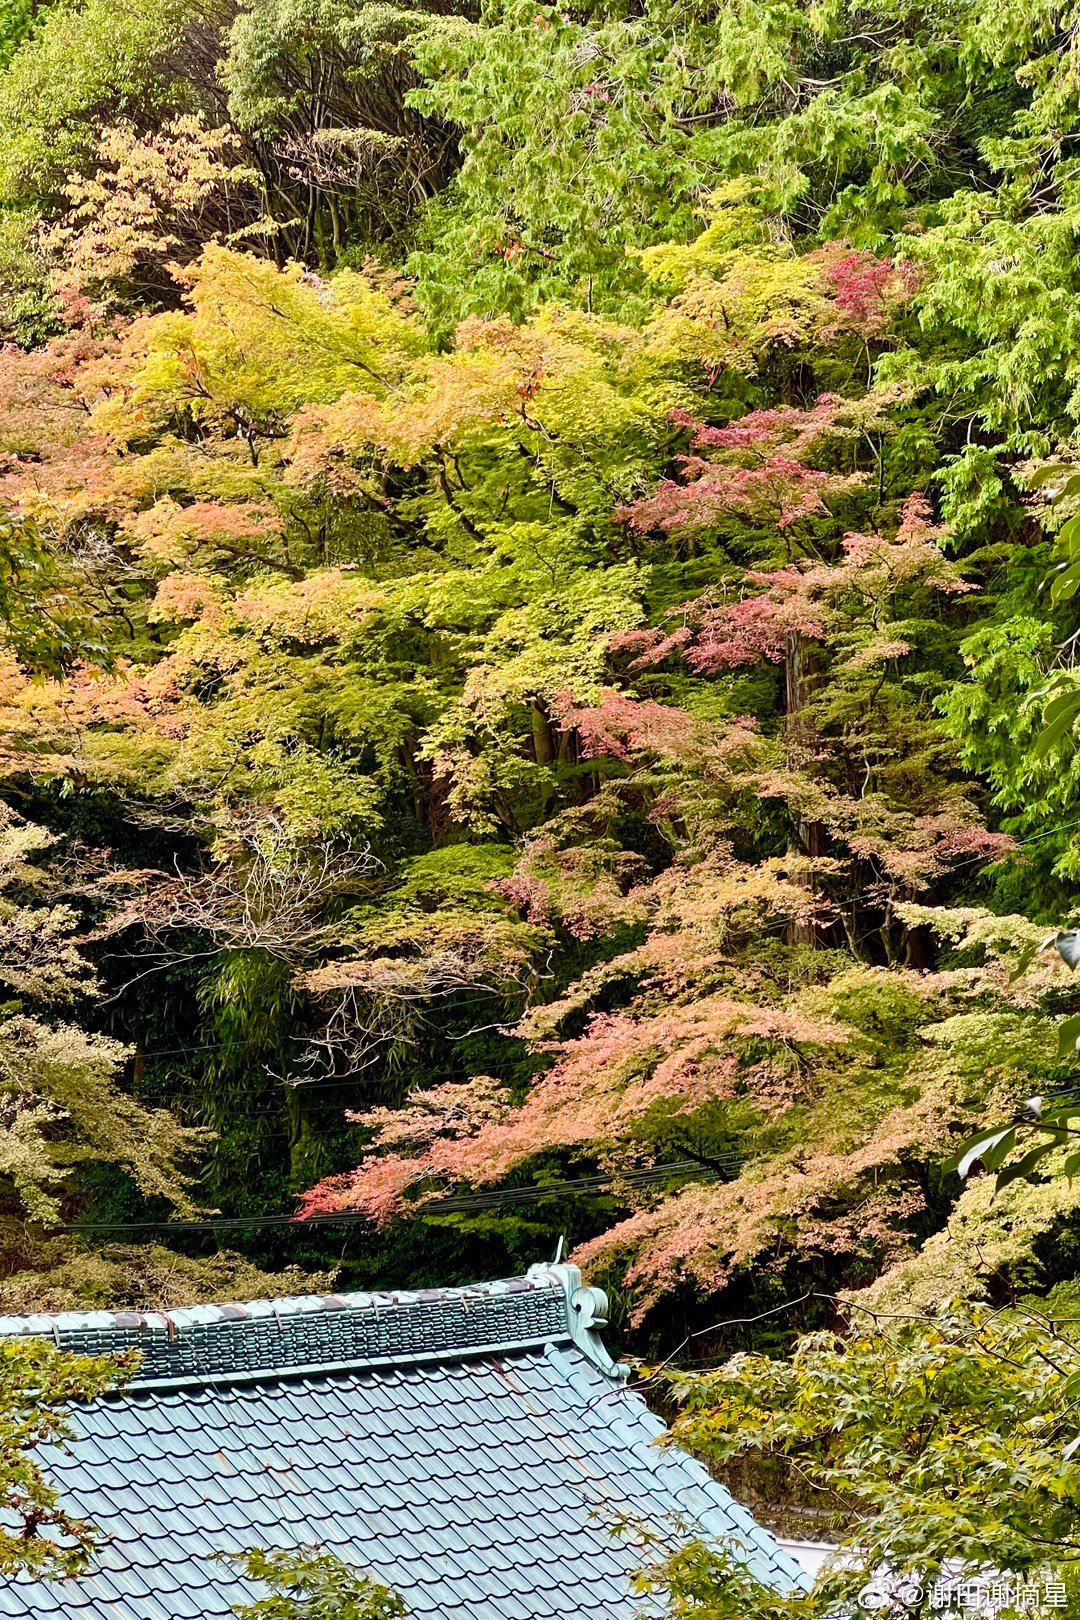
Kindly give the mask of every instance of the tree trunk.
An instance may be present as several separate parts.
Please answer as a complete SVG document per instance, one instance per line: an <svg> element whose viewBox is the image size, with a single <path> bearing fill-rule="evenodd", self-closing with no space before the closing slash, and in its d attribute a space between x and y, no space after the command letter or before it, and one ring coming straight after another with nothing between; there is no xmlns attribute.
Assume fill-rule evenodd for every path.
<svg viewBox="0 0 1080 1620"><path fill-rule="evenodd" d="M542 765L551 765L555 758L555 745L549 720L541 704L534 700L531 711L532 740L536 762Z"/></svg>
<svg viewBox="0 0 1080 1620"><path fill-rule="evenodd" d="M816 673L816 660L804 637L793 631L788 637L784 666L786 727L788 735L795 741L805 734L806 728L801 716L812 690ZM822 823L817 821L802 821L797 824L798 839L804 851L812 860L826 856L828 845L827 833ZM824 944L823 930L817 922L795 919L788 925L787 938L789 944L809 944L818 949Z"/></svg>

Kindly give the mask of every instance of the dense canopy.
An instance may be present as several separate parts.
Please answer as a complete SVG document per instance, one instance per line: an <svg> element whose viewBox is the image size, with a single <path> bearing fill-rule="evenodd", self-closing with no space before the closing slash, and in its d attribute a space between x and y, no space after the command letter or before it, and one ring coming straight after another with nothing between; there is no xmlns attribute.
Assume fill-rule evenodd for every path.
<svg viewBox="0 0 1080 1620"><path fill-rule="evenodd" d="M950 1164L961 1140L1032 1093L1068 1093L1076 1062L1057 1025L1080 1005L1067 965L1032 948L1074 916L1080 845L1075 593L1080 586L1080 308L1078 46L1069 8L965 0L549 7L533 0L346 6L336 0L52 1L0 7L0 1202L3 1306L165 1302L336 1275L353 1284L475 1278L548 1256L559 1237L613 1294L628 1343L665 1350L733 1300L747 1317L797 1293L808 1301L772 1333L822 1323L837 1292L1010 1301L1035 1286L1071 1298L1080 1277L1080 1208L1068 1177L959 1182Z"/></svg>

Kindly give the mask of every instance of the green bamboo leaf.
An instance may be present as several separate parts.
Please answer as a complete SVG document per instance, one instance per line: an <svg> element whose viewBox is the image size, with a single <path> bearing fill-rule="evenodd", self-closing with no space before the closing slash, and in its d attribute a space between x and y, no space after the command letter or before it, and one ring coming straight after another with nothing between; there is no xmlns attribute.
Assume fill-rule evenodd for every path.
<svg viewBox="0 0 1080 1620"><path fill-rule="evenodd" d="M1030 944L1024 948L1010 974L1007 982L1010 987L1025 974L1031 963L1039 952L1040 948L1038 944Z"/></svg>
<svg viewBox="0 0 1080 1620"><path fill-rule="evenodd" d="M1080 1044L1080 1015L1075 1015L1063 1021L1058 1030L1058 1059L1064 1059L1070 1057L1077 1051Z"/></svg>
<svg viewBox="0 0 1080 1620"><path fill-rule="evenodd" d="M1024 479L1026 487L1031 490L1042 489L1055 484L1061 479L1065 480L1060 489L1055 492L1052 499L1057 500L1068 494L1070 484L1074 483L1080 488L1080 477L1070 473L1066 464L1050 464L1039 468Z"/></svg>
<svg viewBox="0 0 1080 1620"><path fill-rule="evenodd" d="M1011 1127L999 1133L978 1155L987 1171L992 1172L999 1170L1016 1146L1018 1141L1016 1129Z"/></svg>
<svg viewBox="0 0 1080 1620"><path fill-rule="evenodd" d="M1037 758L1045 756L1067 735L1071 732L1080 713L1080 693L1071 694L1071 701L1059 709L1053 722L1042 731L1034 744L1033 753Z"/></svg>
<svg viewBox="0 0 1080 1620"><path fill-rule="evenodd" d="M986 1164L986 1155L993 1152L996 1146L1008 1138L1009 1144L1005 1151L1010 1151L1015 1142L1015 1129L1011 1126L1003 1127L999 1125L982 1130L966 1140L957 1153L946 1165L946 1169L954 1171L964 1180L978 1161ZM986 1168L997 1168L991 1164Z"/></svg>
<svg viewBox="0 0 1080 1620"><path fill-rule="evenodd" d="M1080 1111L1073 1107L1048 1112L1041 1122L1044 1127L1056 1127L1062 1129L1065 1140L1071 1135L1076 1134L1076 1128L1073 1122L1080 1118ZM1080 1149L1080 1140L1077 1141L1078 1149Z"/></svg>
<svg viewBox="0 0 1080 1620"><path fill-rule="evenodd" d="M1043 722L1049 725L1063 713L1071 711L1080 689L1071 684L1054 688L1055 695L1049 698L1043 709Z"/></svg>
<svg viewBox="0 0 1080 1620"><path fill-rule="evenodd" d="M999 1192L1016 1180L1029 1178L1039 1162L1061 1145L1065 1138L1059 1134L1053 1139L1038 1143L1018 1160L1002 1169L998 1175L994 1189Z"/></svg>
<svg viewBox="0 0 1080 1620"><path fill-rule="evenodd" d="M1053 579L1051 585L1051 600L1054 604L1072 599L1080 585L1080 559L1063 566Z"/></svg>

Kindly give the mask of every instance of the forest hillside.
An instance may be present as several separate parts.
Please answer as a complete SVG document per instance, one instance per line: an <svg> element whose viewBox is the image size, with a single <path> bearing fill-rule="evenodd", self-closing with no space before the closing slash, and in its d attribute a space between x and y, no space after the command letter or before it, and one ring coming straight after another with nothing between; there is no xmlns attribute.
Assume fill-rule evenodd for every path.
<svg viewBox="0 0 1080 1620"><path fill-rule="evenodd" d="M957 1147L1035 1094L1066 1099L1075 1083L1080 988L1046 938L1078 918L1080 639L1080 50L1068 7L966 0L547 7L534 1L2 0L0 21L0 1310L182 1302L296 1288L474 1280L551 1257L559 1240L613 1299L624 1344L665 1353L715 1319L799 1307L746 1332L755 1346L828 1320L837 1294L926 1304L1080 1294L1080 1193L1068 1175L957 1176Z"/></svg>

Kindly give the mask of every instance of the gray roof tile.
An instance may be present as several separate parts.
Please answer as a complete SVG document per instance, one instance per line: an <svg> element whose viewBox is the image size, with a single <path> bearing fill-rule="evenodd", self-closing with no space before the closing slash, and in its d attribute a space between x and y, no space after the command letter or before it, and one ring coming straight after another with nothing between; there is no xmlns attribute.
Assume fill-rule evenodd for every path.
<svg viewBox="0 0 1080 1620"><path fill-rule="evenodd" d="M150 1319L140 1313L62 1319L61 1341L81 1350L154 1340L145 1381L78 1410L70 1445L41 1455L69 1505L97 1524L101 1537L91 1574L71 1584L10 1580L0 1590L0 1616L12 1620L223 1620L256 1589L218 1554L320 1542L401 1591L413 1620L629 1620L641 1607L629 1578L642 1556L639 1536L610 1534L623 1517L670 1533L678 1514L711 1535L738 1539L758 1573L779 1585L803 1584L802 1574L765 1531L685 1453L653 1444L664 1425L615 1378L604 1352L571 1328L567 1308L573 1268L538 1268L529 1278L473 1290L265 1302L236 1307L202 1307ZM325 1361L329 1331L352 1358L336 1370L304 1371ZM0 1332L54 1332L51 1319L0 1319ZM499 1337L484 1349L477 1322Z"/></svg>

